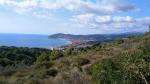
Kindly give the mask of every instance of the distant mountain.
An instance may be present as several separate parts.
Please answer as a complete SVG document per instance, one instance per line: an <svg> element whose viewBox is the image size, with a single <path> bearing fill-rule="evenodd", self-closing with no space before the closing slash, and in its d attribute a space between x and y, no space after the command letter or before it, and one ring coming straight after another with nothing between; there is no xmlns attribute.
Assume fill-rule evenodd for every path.
<svg viewBox="0 0 150 84"><path fill-rule="evenodd" d="M55 38L59 38L68 40L74 42L83 42L94 41L98 41L102 42L107 41L112 41L118 38L126 38L129 36L127 35L136 34L144 34L142 33L135 32L135 33L130 32L128 33L114 34L99 34L85 35L79 35L65 34L60 33L52 35L51 35L48 37Z"/></svg>

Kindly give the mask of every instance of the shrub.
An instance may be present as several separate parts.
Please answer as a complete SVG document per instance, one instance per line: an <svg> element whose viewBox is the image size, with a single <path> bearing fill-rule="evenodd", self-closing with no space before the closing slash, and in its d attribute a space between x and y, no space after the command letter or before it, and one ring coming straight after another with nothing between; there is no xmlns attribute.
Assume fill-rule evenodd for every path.
<svg viewBox="0 0 150 84"><path fill-rule="evenodd" d="M39 68L35 70L34 69L33 76L33 77L38 78L42 78L40 79L46 78L50 76L56 77L55 76L57 75L58 71L55 69L47 69L44 67L40 67L42 68Z"/></svg>
<svg viewBox="0 0 150 84"><path fill-rule="evenodd" d="M52 62L48 62L47 61L43 62L39 64L35 65L35 67L33 68L37 69L43 67L47 68L47 69L51 67L52 65L53 67L53 63Z"/></svg>
<svg viewBox="0 0 150 84"><path fill-rule="evenodd" d="M38 58L37 56L36 63L36 64L40 64L45 61L48 61L49 59L49 55L45 53L42 53Z"/></svg>
<svg viewBox="0 0 150 84"><path fill-rule="evenodd" d="M7 58L0 58L0 65L4 67L12 65L14 65L14 62L13 62Z"/></svg>
<svg viewBox="0 0 150 84"><path fill-rule="evenodd" d="M0 81L0 84L10 84L10 83L2 81Z"/></svg>
<svg viewBox="0 0 150 84"><path fill-rule="evenodd" d="M50 60L53 60L58 59L58 58L63 56L62 52L57 50L53 50L51 53L50 58Z"/></svg>
<svg viewBox="0 0 150 84"><path fill-rule="evenodd" d="M120 78L121 80L121 75L120 77L121 73L120 72L114 63L111 59L105 59L107 60L103 60L102 63L100 63L92 65L90 72L90 73L92 76L93 82L95 82L97 84L119 84L121 82Z"/></svg>
<svg viewBox="0 0 150 84"><path fill-rule="evenodd" d="M29 80L25 83L23 84L42 84L38 81L40 80L34 79L30 79L32 80Z"/></svg>
<svg viewBox="0 0 150 84"><path fill-rule="evenodd" d="M71 55L74 49L73 47L69 47L65 50L64 55L65 57L66 55L66 57Z"/></svg>
<svg viewBox="0 0 150 84"><path fill-rule="evenodd" d="M5 76L9 76L13 75L16 71L16 67L14 66L8 66L4 68L0 73L0 75Z"/></svg>
<svg viewBox="0 0 150 84"><path fill-rule="evenodd" d="M47 70L47 75L55 77L57 75L58 71L55 69L49 69L51 70Z"/></svg>
<svg viewBox="0 0 150 84"><path fill-rule="evenodd" d="M117 39L115 42L115 44L120 44L124 43L124 40L122 39Z"/></svg>
<svg viewBox="0 0 150 84"><path fill-rule="evenodd" d="M94 45L91 47L95 49L96 48L101 48L102 47L101 43L98 43Z"/></svg>
<svg viewBox="0 0 150 84"><path fill-rule="evenodd" d="M141 37L143 35L135 34L133 35L128 35L128 38L131 39Z"/></svg>
<svg viewBox="0 0 150 84"><path fill-rule="evenodd" d="M78 66L82 66L90 63L90 61L88 59L84 58L78 58L76 61L76 62Z"/></svg>
<svg viewBox="0 0 150 84"><path fill-rule="evenodd" d="M38 78L42 78L40 79L45 78L46 78L47 74L47 69L46 71L45 67L40 67L42 68L37 69L32 73L34 73L34 77Z"/></svg>

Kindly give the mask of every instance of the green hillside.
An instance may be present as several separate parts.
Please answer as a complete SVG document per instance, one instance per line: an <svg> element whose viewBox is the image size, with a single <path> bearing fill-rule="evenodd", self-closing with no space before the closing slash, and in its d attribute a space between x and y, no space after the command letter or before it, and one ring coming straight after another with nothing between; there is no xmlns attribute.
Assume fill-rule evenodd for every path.
<svg viewBox="0 0 150 84"><path fill-rule="evenodd" d="M26 65L21 67L11 68L14 65L6 65L1 69L0 74L0 84L149 84L150 82L150 33L148 32L143 35L131 35L127 37L129 38L125 40L119 39L111 43L98 44L94 45L91 47L79 48L69 47L64 51L53 50L48 53L44 51L43 53L36 57L36 59L32 65Z"/></svg>

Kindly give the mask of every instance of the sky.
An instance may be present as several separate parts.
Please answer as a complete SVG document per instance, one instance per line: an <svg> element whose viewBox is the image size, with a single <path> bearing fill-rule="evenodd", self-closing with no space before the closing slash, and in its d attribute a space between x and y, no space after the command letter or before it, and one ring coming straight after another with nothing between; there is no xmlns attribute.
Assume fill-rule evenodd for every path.
<svg viewBox="0 0 150 84"><path fill-rule="evenodd" d="M148 31L148 27L150 24L150 0L0 0L0 33L11 33L32 34L44 34L48 35L57 33L76 34L112 34L116 33L137 32L143 32Z"/></svg>

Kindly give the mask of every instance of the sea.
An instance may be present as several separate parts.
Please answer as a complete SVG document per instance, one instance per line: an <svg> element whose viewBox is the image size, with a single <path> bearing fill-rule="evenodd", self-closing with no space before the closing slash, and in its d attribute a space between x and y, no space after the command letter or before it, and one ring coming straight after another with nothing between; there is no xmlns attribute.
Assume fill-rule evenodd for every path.
<svg viewBox="0 0 150 84"><path fill-rule="evenodd" d="M0 46L9 46L22 47L37 48L46 48L48 49L61 46L71 44L71 42L63 39L49 38L48 35L40 35L24 34L0 34Z"/></svg>

